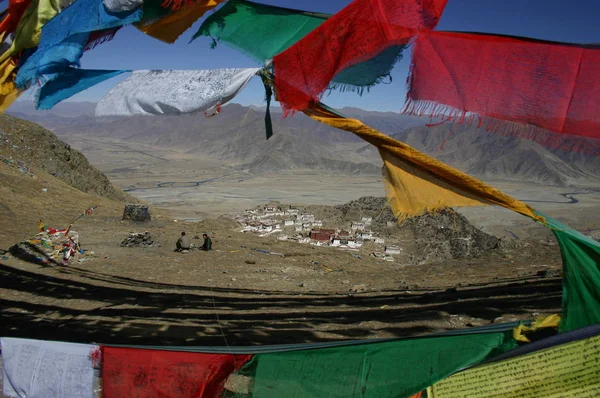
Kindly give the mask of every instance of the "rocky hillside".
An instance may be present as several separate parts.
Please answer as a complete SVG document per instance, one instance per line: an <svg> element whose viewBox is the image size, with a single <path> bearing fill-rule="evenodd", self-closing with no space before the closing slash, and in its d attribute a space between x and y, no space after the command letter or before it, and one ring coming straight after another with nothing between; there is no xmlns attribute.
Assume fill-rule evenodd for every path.
<svg viewBox="0 0 600 398"><path fill-rule="evenodd" d="M398 224L396 218L393 214L384 197L362 197L356 200L340 205L335 206L336 210L340 211L346 220L358 220L362 217L373 217L372 229L386 237L391 242L399 244L403 249L403 257L405 262L416 265L461 258L476 257L490 250L496 249L500 243L499 239L478 229L469 222L467 218L451 209L445 209L432 213L410 218L403 222Z"/></svg>
<svg viewBox="0 0 600 398"><path fill-rule="evenodd" d="M129 198L122 191L112 186L106 176L89 164L85 157L58 139L50 132L33 123L9 116L0 116L0 249L5 250L17 242L36 233L38 221L42 218L49 227L64 228L76 217L89 207L97 205L98 209L93 218L119 219L123 209L123 201ZM89 222L87 217L78 222Z"/></svg>
<svg viewBox="0 0 600 398"><path fill-rule="evenodd" d="M563 186L592 181L600 183L600 157L548 149L534 142L512 137L505 137L465 124L444 124L431 127L422 126L414 127L391 136L468 173L483 178L512 179L550 185ZM371 145L366 145L357 151L367 158L375 158L379 155Z"/></svg>
<svg viewBox="0 0 600 398"><path fill-rule="evenodd" d="M120 201L126 200L126 196L121 190L113 186L105 175L91 165L81 153L73 149L67 144L57 138L54 134L34 123L11 116L5 115L0 115L0 155L7 159L21 162L28 167L38 168L75 188L83 192L93 194Z"/></svg>

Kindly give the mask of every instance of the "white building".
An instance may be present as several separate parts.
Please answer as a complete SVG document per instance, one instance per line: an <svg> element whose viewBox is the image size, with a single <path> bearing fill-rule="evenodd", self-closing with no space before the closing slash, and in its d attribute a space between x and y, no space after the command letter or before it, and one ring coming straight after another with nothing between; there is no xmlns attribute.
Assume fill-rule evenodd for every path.
<svg viewBox="0 0 600 398"><path fill-rule="evenodd" d="M351 225L351 230L356 231L356 230L360 230L361 231L365 229L365 223L361 222L352 222Z"/></svg>
<svg viewBox="0 0 600 398"><path fill-rule="evenodd" d="M270 232L274 230L275 229L274 226L270 225L263 225L258 229L262 232Z"/></svg>
<svg viewBox="0 0 600 398"><path fill-rule="evenodd" d="M363 242L362 241L358 241L354 239L346 237L338 237L336 236L333 240L331 244L332 247L335 247L339 249L346 249L346 250L350 249L355 250L363 246Z"/></svg>
<svg viewBox="0 0 600 398"><path fill-rule="evenodd" d="M304 222L302 225L302 230L306 231L308 230L309 232L312 228L312 223L308 222Z"/></svg>
<svg viewBox="0 0 600 398"><path fill-rule="evenodd" d="M359 232L357 235L358 238L364 240L372 240L374 236L372 231L361 231L363 232Z"/></svg>
<svg viewBox="0 0 600 398"><path fill-rule="evenodd" d="M258 229L262 232L271 232L275 230L281 230L281 226L278 222L271 220L270 221L261 223L261 225Z"/></svg>
<svg viewBox="0 0 600 398"><path fill-rule="evenodd" d="M348 247L351 248L359 248L363 246L363 242L361 241L354 240L350 240L349 242L348 240Z"/></svg>
<svg viewBox="0 0 600 398"><path fill-rule="evenodd" d="M401 254L402 249L400 247L396 246L385 246L385 250L384 250L386 254L391 254L396 255Z"/></svg>
<svg viewBox="0 0 600 398"><path fill-rule="evenodd" d="M372 217L362 217L360 221L366 225L370 225L372 222Z"/></svg>
<svg viewBox="0 0 600 398"><path fill-rule="evenodd" d="M299 214L299 210L297 209L289 208L291 209L287 209L284 211L284 215L297 215Z"/></svg>
<svg viewBox="0 0 600 398"><path fill-rule="evenodd" d="M378 244L384 244L385 242L384 238L378 237L377 236L374 240L375 243Z"/></svg>
<svg viewBox="0 0 600 398"><path fill-rule="evenodd" d="M313 227L322 227L323 225L323 224L322 220L316 220L312 223Z"/></svg>
<svg viewBox="0 0 600 398"><path fill-rule="evenodd" d="M315 216L311 214L302 214L298 216L298 220L306 222L314 222L315 220Z"/></svg>
<svg viewBox="0 0 600 398"><path fill-rule="evenodd" d="M394 221L389 221L386 223L387 227L392 227L396 226L396 222Z"/></svg>
<svg viewBox="0 0 600 398"><path fill-rule="evenodd" d="M260 231L262 227L262 223L261 223L257 221L249 221L245 227L240 231L243 232L258 232Z"/></svg>
<svg viewBox="0 0 600 398"><path fill-rule="evenodd" d="M352 237L348 236L340 235L336 235L332 240L331 246L337 247L342 246L348 246L349 242L353 242L355 241Z"/></svg>
<svg viewBox="0 0 600 398"><path fill-rule="evenodd" d="M295 221L293 220L285 220L284 223L285 226L293 226L295 225Z"/></svg>
<svg viewBox="0 0 600 398"><path fill-rule="evenodd" d="M311 239L307 237L308 238L303 238L298 240L299 243L311 243Z"/></svg>
<svg viewBox="0 0 600 398"><path fill-rule="evenodd" d="M288 240L288 236L286 235L281 235L283 236L279 236L278 235L277 240L283 241L287 241Z"/></svg>
<svg viewBox="0 0 600 398"><path fill-rule="evenodd" d="M296 233L297 232L301 232L303 231L303 227L301 225L297 225L295 228Z"/></svg>

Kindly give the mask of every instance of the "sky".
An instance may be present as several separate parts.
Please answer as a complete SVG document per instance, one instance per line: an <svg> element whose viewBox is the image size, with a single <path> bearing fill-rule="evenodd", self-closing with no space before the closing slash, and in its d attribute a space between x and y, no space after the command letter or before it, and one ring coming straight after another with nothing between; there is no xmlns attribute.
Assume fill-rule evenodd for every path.
<svg viewBox="0 0 600 398"><path fill-rule="evenodd" d="M600 0L449 0L436 30L491 33L522 36L546 40L587 44L600 42L600 25L597 20L600 15ZM180 37L176 43L170 45L149 37L130 26L121 29L113 40L85 53L81 63L82 69L206 69L260 66L253 60L221 43L214 50L210 48L211 38L201 37L189 44L189 41L204 19L202 18ZM392 83L380 84L361 96L351 92L334 92L323 97L322 102L337 108L349 106L370 110L399 112L403 106L406 92L405 85L410 63L410 51L405 51L403 59L397 63L392 73ZM252 0L260 3L284 7L333 14L349 4L350 0ZM260 80L257 76L234 101L244 105L264 105L264 89ZM73 97L69 101L98 101L112 87L128 75L123 75L103 83ZM32 93L23 93L21 100L32 101Z"/></svg>

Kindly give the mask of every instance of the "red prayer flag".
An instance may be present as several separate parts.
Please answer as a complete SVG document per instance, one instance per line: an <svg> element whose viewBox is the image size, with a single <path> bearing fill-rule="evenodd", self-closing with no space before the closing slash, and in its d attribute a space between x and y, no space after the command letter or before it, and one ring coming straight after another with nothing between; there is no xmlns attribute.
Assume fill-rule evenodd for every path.
<svg viewBox="0 0 600 398"><path fill-rule="evenodd" d="M89 39L84 48L84 51L88 51L95 48L99 45L112 40L121 27L120 27L105 29L106 30L95 31L91 32Z"/></svg>
<svg viewBox="0 0 600 398"><path fill-rule="evenodd" d="M223 391L225 382L229 375L240 368L253 356L251 355L213 354L109 347L102 347L102 394L104 398L117 397L147 398L154 397L198 397L206 398L219 397Z"/></svg>
<svg viewBox="0 0 600 398"><path fill-rule="evenodd" d="M317 100L337 73L348 67L372 58L390 46L407 44L411 38L421 32L429 30L436 26L448 0L355 0L289 48L273 58L275 81L278 99L287 114L291 110L303 110L308 108L311 102Z"/></svg>
<svg viewBox="0 0 600 398"><path fill-rule="evenodd" d="M586 138L600 139L600 47L595 46L573 45L502 36L431 31L420 35L414 44L405 113L438 117L454 122L477 122L480 126L485 124L488 130L530 139L546 146L568 150L598 150L598 144Z"/></svg>
<svg viewBox="0 0 600 398"><path fill-rule="evenodd" d="M30 4L31 0L9 0L9 3L6 14L0 23L0 33L6 32L7 34L14 32L25 11Z"/></svg>

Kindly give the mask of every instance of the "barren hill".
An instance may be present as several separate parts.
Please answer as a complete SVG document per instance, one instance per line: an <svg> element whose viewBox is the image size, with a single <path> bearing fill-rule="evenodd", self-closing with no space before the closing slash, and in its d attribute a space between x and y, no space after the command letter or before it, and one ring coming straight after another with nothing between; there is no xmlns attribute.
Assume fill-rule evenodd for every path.
<svg viewBox="0 0 600 398"><path fill-rule="evenodd" d="M0 118L0 138L2 142L0 153L4 156L40 169L66 183L84 192L95 194L116 200L125 200L125 194L119 189L114 187L105 175L91 165L81 153L73 149L67 144L57 138L54 134L34 123L11 116L3 115Z"/></svg>
<svg viewBox="0 0 600 398"><path fill-rule="evenodd" d="M50 132L33 123L9 116L0 116L0 226L0 248L8 247L28 234L35 233L38 221L42 218L54 227L64 227L76 216L92 205L99 205L103 214L118 214L122 209L122 202L128 197L122 191L111 184L107 177L89 163L83 155L58 139Z"/></svg>

